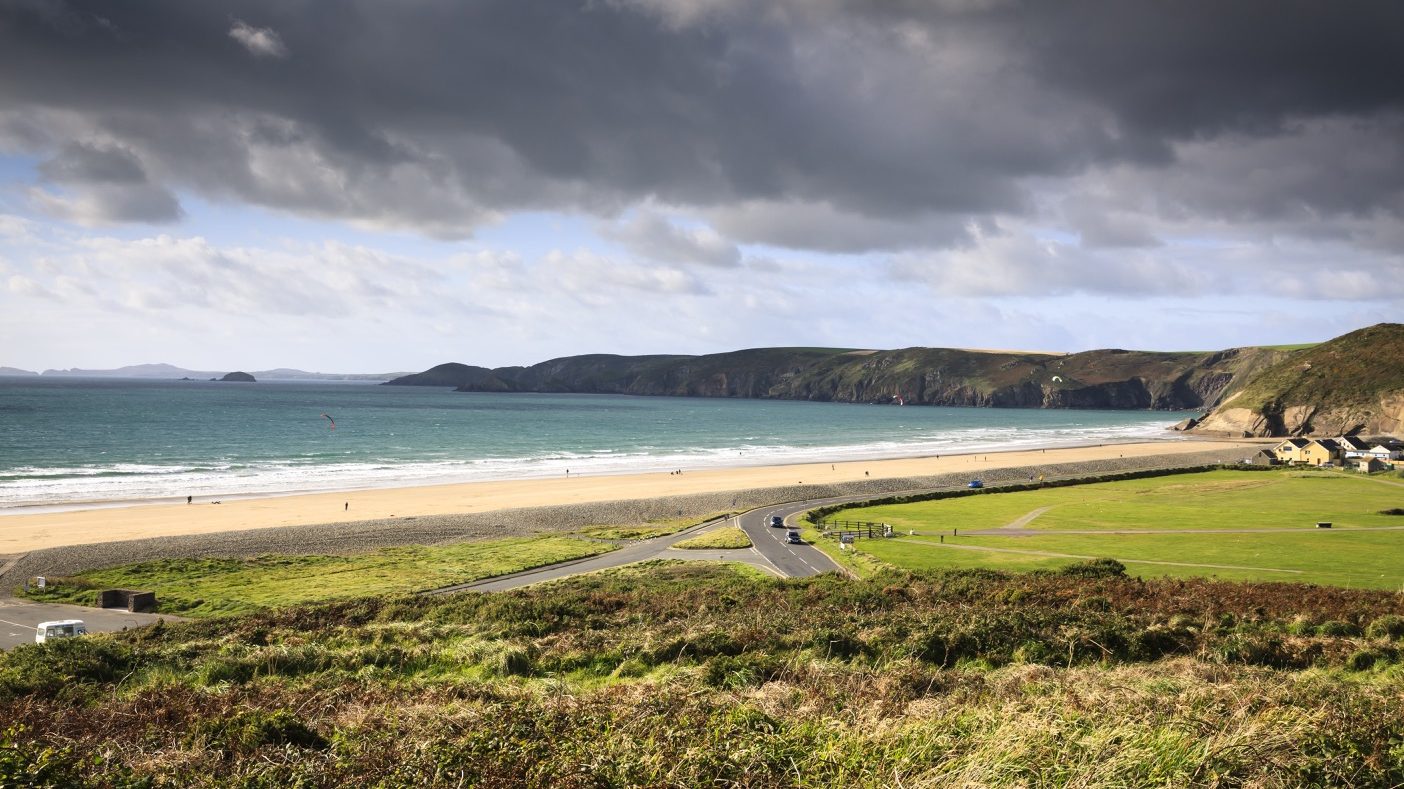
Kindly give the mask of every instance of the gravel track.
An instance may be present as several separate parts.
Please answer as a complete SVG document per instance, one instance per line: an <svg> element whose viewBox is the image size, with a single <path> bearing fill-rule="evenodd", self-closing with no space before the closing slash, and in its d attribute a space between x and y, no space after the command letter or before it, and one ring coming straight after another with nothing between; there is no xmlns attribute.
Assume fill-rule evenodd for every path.
<svg viewBox="0 0 1404 789"><path fill-rule="evenodd" d="M240 558L271 554L348 554L407 544L432 545L571 531L590 525L632 525L654 520L740 511L799 500L870 494L874 496L964 484L971 476L970 472L914 477L865 480L831 485L799 485L691 495L506 510L445 516L414 516L349 523L283 527L78 545L38 550L13 559L0 577L0 597L27 578L38 575L65 576L100 568L166 558ZM1046 474L1049 478L1101 475L1143 469L1189 467L1234 460L1224 451L1207 452L1023 466L981 470L978 476L990 483L1025 481L1030 474Z"/></svg>

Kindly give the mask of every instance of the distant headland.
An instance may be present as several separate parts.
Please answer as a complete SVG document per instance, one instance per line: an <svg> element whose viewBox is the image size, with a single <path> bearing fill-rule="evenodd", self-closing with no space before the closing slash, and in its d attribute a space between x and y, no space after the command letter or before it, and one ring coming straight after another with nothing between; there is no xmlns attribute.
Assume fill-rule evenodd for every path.
<svg viewBox="0 0 1404 789"><path fill-rule="evenodd" d="M1067 354L918 347L895 350L824 348L759 348L717 354L626 356L599 354L557 358L526 367L486 368L451 362L389 381L387 385L450 387L463 392L541 392L781 399L907 405L1096 409L1209 410L1201 419L1187 420L1180 429L1233 437L1404 433L1404 324L1379 324L1318 344L1291 346L1254 346L1202 352L1159 352L1106 349Z"/></svg>

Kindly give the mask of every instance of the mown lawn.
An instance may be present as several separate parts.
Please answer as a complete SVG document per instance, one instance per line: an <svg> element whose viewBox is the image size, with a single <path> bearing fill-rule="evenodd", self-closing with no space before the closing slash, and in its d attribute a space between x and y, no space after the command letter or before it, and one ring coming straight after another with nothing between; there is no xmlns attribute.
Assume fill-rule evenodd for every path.
<svg viewBox="0 0 1404 789"><path fill-rule="evenodd" d="M857 548L894 566L911 569L986 567L1018 571L1061 567L1079 558L1039 556L1043 553L1115 558L1128 563L1128 571L1141 577L1213 575L1222 579L1288 581L1387 589L1404 589L1404 531L1379 528L1404 526L1404 517L1380 513L1404 505L1404 488L1392 479L1368 478L1337 472L1283 470L1268 472L1218 471L1032 491L987 494L909 504L850 509L832 517L888 522L900 535L914 529L918 536L860 542ZM1036 513L1022 528L1036 531L1033 535L970 535L968 531L1004 527ZM1185 534L1116 534L1120 531L1191 530ZM1211 529L1258 530L1244 533L1192 533ZM1316 521L1332 521L1330 531L1313 528ZM1079 535L1072 531L1107 532Z"/></svg>
<svg viewBox="0 0 1404 789"><path fill-rule="evenodd" d="M160 612L193 617L246 613L260 608L373 595L401 594L494 576L613 550L614 545L601 541L558 536L540 536L434 546L404 546L351 555L272 555L246 559L169 559L100 570L69 579L57 579L45 592L31 591L31 599L92 605L95 590L113 588L152 590L156 593Z"/></svg>
<svg viewBox="0 0 1404 789"><path fill-rule="evenodd" d="M1312 527L1317 521L1332 521L1336 528L1375 526L1404 526L1404 517L1379 514L1383 510L1404 505L1404 480L1371 478L1345 472L1284 470L1259 472L1216 471L1007 493L991 490L986 494L911 504L853 508L832 517L887 522L899 530L931 531L999 528L1042 508L1048 508L1025 527L1033 529L1129 529L1136 530Z"/></svg>

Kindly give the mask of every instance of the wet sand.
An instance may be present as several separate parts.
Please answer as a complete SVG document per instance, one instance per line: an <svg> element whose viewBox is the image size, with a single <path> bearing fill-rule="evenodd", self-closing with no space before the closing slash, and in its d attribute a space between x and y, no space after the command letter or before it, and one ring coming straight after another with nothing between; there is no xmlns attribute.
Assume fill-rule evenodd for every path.
<svg viewBox="0 0 1404 789"><path fill-rule="evenodd" d="M284 527L428 517L640 499L669 498L800 485L815 486L949 474L976 476L995 469L1186 454L1221 453L1223 462L1234 462L1261 447L1260 442L1184 440L914 458L738 468L611 476L581 476L381 489L223 500L219 505L202 499L188 505L181 502L1 516L0 521L0 556L65 546Z"/></svg>

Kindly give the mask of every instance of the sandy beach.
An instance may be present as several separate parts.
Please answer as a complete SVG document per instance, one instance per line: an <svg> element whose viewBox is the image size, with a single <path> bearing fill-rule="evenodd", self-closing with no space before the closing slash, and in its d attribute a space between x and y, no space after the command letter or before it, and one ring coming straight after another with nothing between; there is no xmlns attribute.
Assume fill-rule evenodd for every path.
<svg viewBox="0 0 1404 789"><path fill-rule="evenodd" d="M586 476L379 489L225 500L217 504L208 501L9 515L0 517L0 556L63 546L286 527L439 516L627 500L663 498L798 485L814 486L959 473L976 477L991 470L1116 459L1222 452L1224 461L1233 462L1259 446L1251 441L1185 440L897 459L736 468L615 476Z"/></svg>

